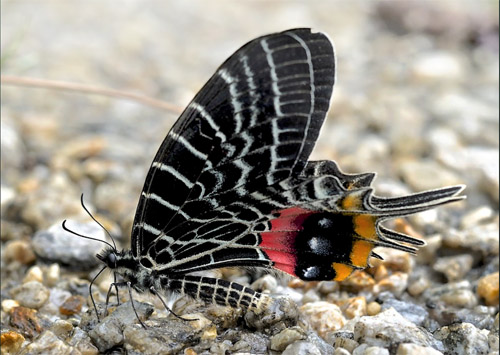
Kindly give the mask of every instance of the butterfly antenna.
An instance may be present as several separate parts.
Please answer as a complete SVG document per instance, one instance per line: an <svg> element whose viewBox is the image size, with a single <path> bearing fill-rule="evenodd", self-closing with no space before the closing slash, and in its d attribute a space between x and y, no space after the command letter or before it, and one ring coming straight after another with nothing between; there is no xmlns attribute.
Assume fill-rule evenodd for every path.
<svg viewBox="0 0 500 355"><path fill-rule="evenodd" d="M84 195L82 192L81 197L81 204L83 208L86 212L92 219L95 222L105 231L112 241L113 243L114 248L115 252L117 250L116 245L114 239L107 229L95 218L87 208L84 203Z"/></svg>
<svg viewBox="0 0 500 355"><path fill-rule="evenodd" d="M116 246L114 246L107 242L101 239L91 237L80 234L66 227L66 224L67 220L64 220L62 223L62 228L66 231L70 233L85 239L93 240L107 244L110 248L113 248L113 250L116 250Z"/></svg>

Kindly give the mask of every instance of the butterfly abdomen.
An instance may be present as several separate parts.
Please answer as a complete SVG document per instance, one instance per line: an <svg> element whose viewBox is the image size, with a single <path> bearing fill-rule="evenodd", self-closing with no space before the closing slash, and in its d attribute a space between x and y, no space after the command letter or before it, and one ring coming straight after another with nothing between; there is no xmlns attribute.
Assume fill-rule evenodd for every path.
<svg viewBox="0 0 500 355"><path fill-rule="evenodd" d="M255 291L248 287L246 287L234 282L230 282L222 279L192 275L186 275L178 278L163 278L163 288L173 292L177 292L183 295L187 295L208 304L215 304L239 308L246 310L252 310L258 313L266 307L270 300L269 296Z"/></svg>

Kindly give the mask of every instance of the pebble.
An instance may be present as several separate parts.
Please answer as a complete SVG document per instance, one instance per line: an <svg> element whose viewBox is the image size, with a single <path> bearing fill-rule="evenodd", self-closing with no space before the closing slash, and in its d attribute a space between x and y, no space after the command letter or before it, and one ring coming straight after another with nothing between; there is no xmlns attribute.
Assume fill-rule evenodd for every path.
<svg viewBox="0 0 500 355"><path fill-rule="evenodd" d="M37 309L43 306L48 299L50 294L50 292L44 285L37 281L30 281L19 286L14 287L10 292L11 296L20 303L24 307Z"/></svg>
<svg viewBox="0 0 500 355"><path fill-rule="evenodd" d="M29 268L22 282L25 283L32 281L36 281L40 283L43 283L43 274L42 269L38 266L34 266L30 268Z"/></svg>
<svg viewBox="0 0 500 355"><path fill-rule="evenodd" d="M398 166L400 175L408 184L413 190L418 191L430 190L439 187L444 186L457 185L463 183L463 180L453 172L433 161L423 161L425 160L414 161L410 160L402 163Z"/></svg>
<svg viewBox="0 0 500 355"><path fill-rule="evenodd" d="M398 346L396 353L396 355L442 355L443 353L431 347L420 346L420 345L409 343L403 343Z"/></svg>
<svg viewBox="0 0 500 355"><path fill-rule="evenodd" d="M425 53L415 59L414 60L411 70L413 79L418 83L432 83L441 82L445 80L450 81L457 80L463 76L463 67L457 57L445 52L428 52L430 53Z"/></svg>
<svg viewBox="0 0 500 355"><path fill-rule="evenodd" d="M9 299L4 299L6 300L2 300L1 304L3 312L9 313L13 308L18 307L20 306L19 302L15 300Z"/></svg>
<svg viewBox="0 0 500 355"><path fill-rule="evenodd" d="M136 325L137 319L129 301L120 305L110 314L94 326L88 333L94 343L101 352L104 352L118 345L123 343L124 339L131 343L139 341L143 343L144 339L140 339L146 334L138 334L134 333L134 337L125 338L125 334L124 330L127 325ZM143 321L153 313L153 309L151 305L140 302L134 301L134 305L137 313ZM82 319L83 324L90 321L90 319L84 320Z"/></svg>
<svg viewBox="0 0 500 355"><path fill-rule="evenodd" d="M60 279L60 268L59 264L55 263L49 266L46 272L45 277L46 282L47 286L51 287L55 286Z"/></svg>
<svg viewBox="0 0 500 355"><path fill-rule="evenodd" d="M359 292L365 290L371 290L375 284L374 278L364 271L357 270L352 273L350 277L349 277L340 284L340 288L348 291L355 292Z"/></svg>
<svg viewBox="0 0 500 355"><path fill-rule="evenodd" d="M408 284L408 274L400 272L396 272L386 278L379 281L373 288L373 293L378 294L385 291L389 291L396 295L396 296L400 296L406 289Z"/></svg>
<svg viewBox="0 0 500 355"><path fill-rule="evenodd" d="M28 354L70 354L76 349L74 349L66 344L61 340L52 332L50 330L46 330L33 342L24 348L23 351Z"/></svg>
<svg viewBox="0 0 500 355"><path fill-rule="evenodd" d="M472 286L468 280L457 282L451 282L444 285L431 287L424 292L423 296L427 301L436 302L440 301L450 306L453 306L467 308L473 308L477 303L477 298L472 291Z"/></svg>
<svg viewBox="0 0 500 355"><path fill-rule="evenodd" d="M282 353L282 355L294 355L298 354L311 355L322 355L319 349L313 344L309 342L305 341L298 341L294 343L289 345Z"/></svg>
<svg viewBox="0 0 500 355"><path fill-rule="evenodd" d="M413 296L416 297L420 295L430 286L430 282L427 276L420 276L415 280L411 282L408 286L408 293Z"/></svg>
<svg viewBox="0 0 500 355"><path fill-rule="evenodd" d="M377 302L369 302L367 306L367 315L372 316L376 315L380 312L382 308L380 304Z"/></svg>
<svg viewBox="0 0 500 355"><path fill-rule="evenodd" d="M435 261L438 250L442 247L443 243L443 236L440 234L429 235L425 240L427 244L421 248L418 252L416 256L417 261L422 264L430 264Z"/></svg>
<svg viewBox="0 0 500 355"><path fill-rule="evenodd" d="M305 304L311 302L316 302L321 300L320 296L318 294L315 289L309 289L309 290L305 292L302 298L302 303Z"/></svg>
<svg viewBox="0 0 500 355"><path fill-rule="evenodd" d="M497 306L499 302L499 271L485 276L478 280L477 292L478 296L483 298L486 304L492 306Z"/></svg>
<svg viewBox="0 0 500 355"><path fill-rule="evenodd" d="M354 332L341 330L340 331L329 333L327 336L327 341L333 344L336 349L342 348L351 353L361 344L354 340Z"/></svg>
<svg viewBox="0 0 500 355"><path fill-rule="evenodd" d="M71 316L76 314L80 312L85 301L83 297L78 295L76 296L71 296L64 301L64 302L59 308L60 313L66 316Z"/></svg>
<svg viewBox="0 0 500 355"><path fill-rule="evenodd" d="M93 345L89 336L85 331L75 325L75 327L73 330L71 338L66 342L71 346L78 350L83 355L98 355L99 353L98 349Z"/></svg>
<svg viewBox="0 0 500 355"><path fill-rule="evenodd" d="M435 340L432 334L419 327L405 318L395 310L392 307L374 316L367 316L361 317L356 322L354 326L354 340L370 346L376 346L386 348L396 348L399 343L412 343L424 346L430 346L441 350L443 347L441 343Z"/></svg>
<svg viewBox="0 0 500 355"><path fill-rule="evenodd" d="M33 338L39 334L42 330L39 319L35 310L27 308L20 306L12 309L10 313L10 325L16 329L25 336L29 338Z"/></svg>
<svg viewBox="0 0 500 355"><path fill-rule="evenodd" d="M370 346L366 344L363 344L359 346L351 353L354 355L389 355L389 350L386 349L381 347L374 346Z"/></svg>
<svg viewBox="0 0 500 355"><path fill-rule="evenodd" d="M430 316L426 309L416 304L395 299L391 297L383 301L382 307L382 311L393 308L401 315L409 321L419 326L423 325L424 321Z"/></svg>
<svg viewBox="0 0 500 355"><path fill-rule="evenodd" d="M25 339L22 335L16 332L12 331L7 331L2 333L0 338L1 350L1 354L14 354L18 353L24 343Z"/></svg>
<svg viewBox="0 0 500 355"><path fill-rule="evenodd" d="M469 212L462 217L460 224L460 229L468 229L488 221L494 217L495 213L491 207L487 206L481 206Z"/></svg>
<svg viewBox="0 0 500 355"><path fill-rule="evenodd" d="M488 354L489 348L487 332L477 329L474 325L467 323L461 323L442 327L434 334L437 339L442 341L449 353L460 355L479 354Z"/></svg>
<svg viewBox="0 0 500 355"><path fill-rule="evenodd" d="M30 242L22 240L13 240L8 242L7 242L3 248L3 254L6 262L11 260L15 260L19 262L24 265L28 265L32 263L36 260L36 256L33 250L33 248Z"/></svg>
<svg viewBox="0 0 500 355"><path fill-rule="evenodd" d="M275 291L277 286L277 282L276 278L271 275L268 274L261 277L251 284L251 288L257 291L263 292L261 291L267 290L271 293Z"/></svg>
<svg viewBox="0 0 500 355"><path fill-rule="evenodd" d="M315 329L320 336L325 339L325 336L330 332L340 329L346 323L340 308L336 305L322 301L308 303L300 307L301 312L307 320L313 329Z"/></svg>
<svg viewBox="0 0 500 355"><path fill-rule="evenodd" d="M464 254L460 255L444 257L441 257L437 259L433 266L433 270L443 273L449 281L454 281L461 280L471 269L473 265L474 259L472 255L468 254Z"/></svg>
<svg viewBox="0 0 500 355"><path fill-rule="evenodd" d="M271 337L271 341L270 346L271 350L278 351L282 351L288 346L293 343L297 341L306 339L307 335L305 331L301 328L296 326L296 327L289 328L285 329L279 333Z"/></svg>
<svg viewBox="0 0 500 355"><path fill-rule="evenodd" d="M73 325L69 322L68 321L59 319L53 323L50 329L50 331L54 333L57 337L63 340L69 338L74 329Z"/></svg>
<svg viewBox="0 0 500 355"><path fill-rule="evenodd" d="M351 319L355 317L363 316L367 314L367 305L366 298L363 296L359 296L357 297L353 297L347 300L347 301L342 307L343 310L345 315L348 319Z"/></svg>
<svg viewBox="0 0 500 355"><path fill-rule="evenodd" d="M394 271L399 271L407 273L411 272L414 262L412 258L408 253L401 251L387 248L383 248L376 252L383 257L384 261L376 259L372 261L373 266L377 266L382 265L388 269ZM400 223L400 227L396 226L396 230L404 233L413 235L416 233L410 233L401 230L399 230L403 228Z"/></svg>
<svg viewBox="0 0 500 355"><path fill-rule="evenodd" d="M76 268L80 270L89 270L101 263L95 256L105 245L96 241L87 239L73 235L62 229L61 223L56 223L47 230L36 233L33 239L33 247L37 256L46 261ZM74 221L67 221L66 226L71 229L80 234L101 240L106 240L106 233L94 222L82 223Z"/></svg>
<svg viewBox="0 0 500 355"><path fill-rule="evenodd" d="M447 233L443 235L443 245L447 247L456 249L461 248L468 250L478 251L482 253L483 256L495 255L495 256L499 255L499 251L498 234L499 226L497 222L493 222L476 226L466 230L454 230L452 229Z"/></svg>

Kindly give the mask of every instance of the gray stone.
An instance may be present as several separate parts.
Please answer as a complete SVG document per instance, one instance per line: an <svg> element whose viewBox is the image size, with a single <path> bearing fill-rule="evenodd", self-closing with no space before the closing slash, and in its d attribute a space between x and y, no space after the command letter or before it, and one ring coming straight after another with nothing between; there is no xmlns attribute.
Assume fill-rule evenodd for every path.
<svg viewBox="0 0 500 355"><path fill-rule="evenodd" d="M462 323L458 324L454 324L440 328L435 334L436 339L441 340L449 353L460 355L479 354L488 354L489 348L487 332L479 330L471 324L467 323Z"/></svg>
<svg viewBox="0 0 500 355"><path fill-rule="evenodd" d="M89 270L100 264L100 261L94 256L107 245L98 241L91 240L74 235L62 229L61 223L57 223L49 228L48 230L37 232L33 239L33 247L35 252L38 257L45 261L58 263L66 266L78 268L80 270ZM107 240L105 232L95 222L83 223L72 221L67 221L66 226L77 233L101 240Z"/></svg>
<svg viewBox="0 0 500 355"><path fill-rule="evenodd" d="M49 298L50 292L44 285L37 281L31 281L16 287L11 290L10 293L14 299L18 301L21 305L25 307L37 309L43 306Z"/></svg>

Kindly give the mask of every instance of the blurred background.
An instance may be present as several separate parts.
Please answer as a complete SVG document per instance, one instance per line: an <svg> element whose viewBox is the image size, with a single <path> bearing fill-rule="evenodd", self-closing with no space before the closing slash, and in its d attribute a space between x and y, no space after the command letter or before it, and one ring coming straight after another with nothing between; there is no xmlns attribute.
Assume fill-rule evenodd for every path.
<svg viewBox="0 0 500 355"><path fill-rule="evenodd" d="M375 185L380 195L393 195L458 183L467 183L467 210L487 205L498 212L498 76L498 1L201 1L44 1L2 0L1 62L3 75L63 81L120 90L162 100L181 110L222 62L241 45L258 36L295 27L312 27L328 34L335 44L338 72L330 113L312 159L335 159L346 172L378 172ZM4 84L2 88L2 144L2 241L23 237L67 218L84 216L78 197L83 192L90 207L128 238L135 209L145 176L155 153L178 113L129 100L75 92L68 89L56 90Z"/></svg>

